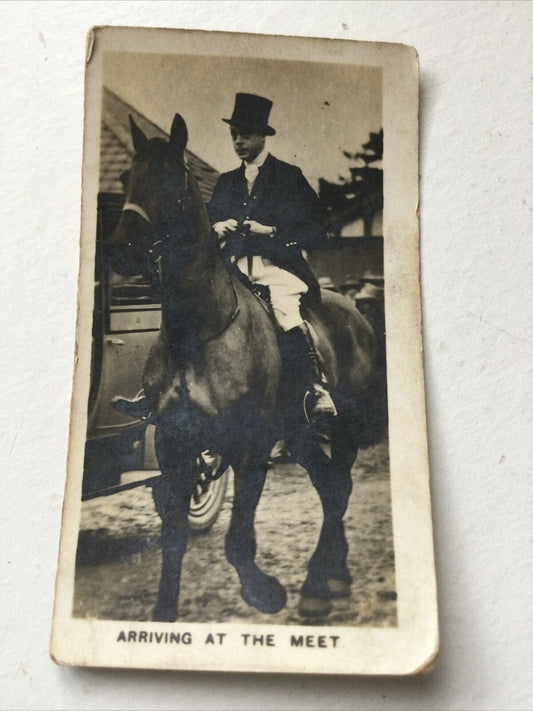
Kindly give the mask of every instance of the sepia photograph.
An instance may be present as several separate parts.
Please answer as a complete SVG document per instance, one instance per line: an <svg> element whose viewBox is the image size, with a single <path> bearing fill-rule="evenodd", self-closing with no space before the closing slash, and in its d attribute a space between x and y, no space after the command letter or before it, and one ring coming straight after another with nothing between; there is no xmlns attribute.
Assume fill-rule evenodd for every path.
<svg viewBox="0 0 533 711"><path fill-rule="evenodd" d="M221 710L226 709L528 711L532 703L531 509L533 316L531 253L532 3L521 0L456 1L220 0L2 0L2 288L2 502L1 709Z"/></svg>
<svg viewBox="0 0 533 711"><path fill-rule="evenodd" d="M69 459L51 654L60 663L84 665L362 673L412 673L434 663L437 643L423 396L418 324L417 157L417 55L407 46L268 37L125 28L96 28L88 38L79 308ZM405 589L411 565L420 575L415 592ZM89 636L83 648L72 644L72 631ZM363 663L353 653L371 650Z"/></svg>

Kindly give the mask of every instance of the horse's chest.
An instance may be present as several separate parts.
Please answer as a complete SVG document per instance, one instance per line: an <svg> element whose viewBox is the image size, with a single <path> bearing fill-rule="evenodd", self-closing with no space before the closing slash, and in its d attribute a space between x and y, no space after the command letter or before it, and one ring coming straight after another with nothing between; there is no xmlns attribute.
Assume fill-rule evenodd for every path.
<svg viewBox="0 0 533 711"><path fill-rule="evenodd" d="M224 369L217 371L213 368L203 369L191 366L186 368L175 385L175 391L181 404L205 415L210 418L217 417L223 417L229 414L247 393L246 385L241 378L232 375Z"/></svg>

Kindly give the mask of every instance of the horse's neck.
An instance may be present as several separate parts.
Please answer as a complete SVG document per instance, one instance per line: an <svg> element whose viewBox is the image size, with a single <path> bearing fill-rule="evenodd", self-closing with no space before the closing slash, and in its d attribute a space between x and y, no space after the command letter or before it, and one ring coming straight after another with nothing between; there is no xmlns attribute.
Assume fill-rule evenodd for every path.
<svg viewBox="0 0 533 711"><path fill-rule="evenodd" d="M186 352L199 347L202 343L222 332L231 319L236 307L236 298L230 277L223 263L221 255L212 242L211 229L196 181L191 180L192 212L192 225L195 235L195 243L191 249L198 249L197 253L184 260L178 249L174 254L170 253L167 263L163 265L163 323L168 335L178 350Z"/></svg>
<svg viewBox="0 0 533 711"><path fill-rule="evenodd" d="M163 282L163 315L167 328L182 340L203 341L222 331L230 319L235 308L235 294L230 279L219 254L212 251L194 256L188 263L172 269L172 265L163 265L163 272L167 267L168 273Z"/></svg>

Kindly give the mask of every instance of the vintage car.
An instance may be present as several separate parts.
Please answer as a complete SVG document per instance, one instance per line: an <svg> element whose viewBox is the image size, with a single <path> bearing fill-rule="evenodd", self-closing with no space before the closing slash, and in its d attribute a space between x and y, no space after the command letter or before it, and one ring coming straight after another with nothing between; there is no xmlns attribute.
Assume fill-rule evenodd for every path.
<svg viewBox="0 0 533 711"><path fill-rule="evenodd" d="M146 275L122 276L114 272L106 256L105 243L117 224L123 204L123 196L115 194L100 193L98 199L98 216L95 264L95 280L90 388L88 395L88 421L82 493L83 500L116 493L136 486L153 484L160 475L154 447L154 425L120 413L110 404L114 396L134 397L140 391L143 368L148 352L160 326L161 309L156 284ZM216 520L225 497L230 470L226 470L216 479L213 474L219 472L220 456L206 451L198 458L198 478L196 488L191 500L189 519L192 530L207 530Z"/></svg>

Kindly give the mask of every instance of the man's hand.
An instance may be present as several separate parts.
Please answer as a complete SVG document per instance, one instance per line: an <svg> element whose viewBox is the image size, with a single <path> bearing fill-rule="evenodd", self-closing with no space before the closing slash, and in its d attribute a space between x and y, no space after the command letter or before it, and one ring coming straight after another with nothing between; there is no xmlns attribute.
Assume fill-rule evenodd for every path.
<svg viewBox="0 0 533 711"><path fill-rule="evenodd" d="M230 218L230 219L223 221L218 222L213 225L213 229L216 233L219 238L227 236L233 233L237 230L238 224L237 219Z"/></svg>
<svg viewBox="0 0 533 711"><path fill-rule="evenodd" d="M250 235L255 236L270 237L274 237L276 233L276 228L272 226L267 226L253 220L247 220L243 222L243 226L248 228Z"/></svg>

